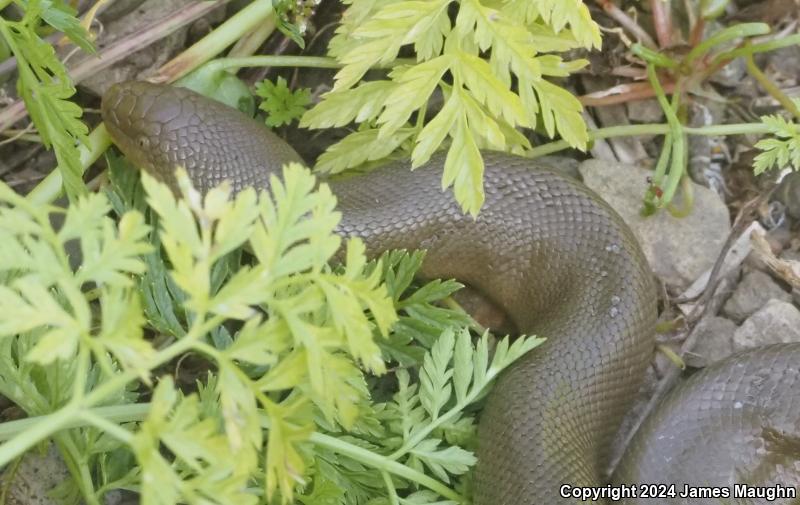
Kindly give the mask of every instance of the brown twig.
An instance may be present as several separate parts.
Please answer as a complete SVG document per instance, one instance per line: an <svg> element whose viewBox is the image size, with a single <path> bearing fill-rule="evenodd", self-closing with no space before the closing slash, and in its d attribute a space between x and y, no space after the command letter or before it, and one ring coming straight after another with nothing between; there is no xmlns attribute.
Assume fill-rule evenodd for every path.
<svg viewBox="0 0 800 505"><path fill-rule="evenodd" d="M624 66L620 66L614 67L611 71L611 75L630 78L636 80L642 80L647 78L645 69L628 65Z"/></svg>
<svg viewBox="0 0 800 505"><path fill-rule="evenodd" d="M680 298L672 299L672 303L677 304L695 302L696 306L703 306L713 294L719 281L719 276L728 253L740 236L750 225L756 218L758 209L767 201L774 191L776 186L773 187L743 205L739 211L733 226L711 271L705 289L698 297ZM694 311L687 316L687 321L692 322L692 315Z"/></svg>
<svg viewBox="0 0 800 505"><path fill-rule="evenodd" d="M775 189L772 188L744 205L740 210L729 234L716 260L711 272L706 286L692 310L685 318L686 323L691 329L682 344L679 355L682 358L694 348L700 333L697 329L701 318L713 316L719 310L721 303L711 303L724 277L720 278L720 273L725 260L733 246L742 234L756 218L756 211L770 196ZM677 367L671 367L660 380L647 405L639 415L633 427L626 437L624 444L627 446L644 421L661 401L680 376L682 370Z"/></svg>
<svg viewBox="0 0 800 505"><path fill-rule="evenodd" d="M226 3L231 0L217 0L212 2L202 1L197 1L181 8L129 38L120 41L98 52L96 57L89 58L79 63L67 71L73 82L77 83L139 50L159 40ZM0 112L0 131L7 129L17 122L25 118L28 113L23 100L17 100Z"/></svg>
<svg viewBox="0 0 800 505"><path fill-rule="evenodd" d="M650 35L632 18L618 7L610 0L595 0L596 3L605 11L607 15L613 19L640 41L639 42L653 49L658 47Z"/></svg>
<svg viewBox="0 0 800 505"><path fill-rule="evenodd" d="M663 49L671 46L672 42L673 28L671 10L671 5L669 0L651 0L650 3L654 25L659 47Z"/></svg>
<svg viewBox="0 0 800 505"><path fill-rule="evenodd" d="M655 92L648 82L626 84L627 91L619 93L613 93L613 89L604 91L596 92L579 97L580 102L585 106L594 106L596 107L613 105L655 97ZM672 94L677 87L674 82L667 82L662 84L666 94ZM614 87L619 89L621 87Z"/></svg>
<svg viewBox="0 0 800 505"><path fill-rule="evenodd" d="M17 140L34 131L35 129L32 123L23 128L10 134L9 138L0 141L0 146L12 143ZM2 132L4 134L12 131L10 130L7 132Z"/></svg>
<svg viewBox="0 0 800 505"><path fill-rule="evenodd" d="M703 34L705 27L705 21L701 16L697 21L692 27L690 33L688 42L691 47L694 47L702 41Z"/></svg>

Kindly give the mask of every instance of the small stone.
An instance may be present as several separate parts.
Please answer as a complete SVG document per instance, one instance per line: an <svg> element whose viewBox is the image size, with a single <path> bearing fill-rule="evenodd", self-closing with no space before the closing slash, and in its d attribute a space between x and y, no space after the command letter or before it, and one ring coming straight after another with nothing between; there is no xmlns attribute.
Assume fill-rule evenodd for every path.
<svg viewBox="0 0 800 505"><path fill-rule="evenodd" d="M737 328L734 322L724 317L712 316L701 319L694 330L697 335L696 343L692 351L683 357L688 366L696 368L702 368L728 357L733 353L732 337Z"/></svg>
<svg viewBox="0 0 800 505"><path fill-rule="evenodd" d="M585 183L611 205L634 231L653 270L668 286L680 289L684 288L713 266L730 231L730 220L728 210L724 203L712 190L693 183L694 205L689 215L679 219L664 211L648 217L641 217L642 199L648 187L648 177L652 175L652 171L631 165L599 160L589 160L582 163L579 168Z"/></svg>
<svg viewBox="0 0 800 505"><path fill-rule="evenodd" d="M784 177L775 192L773 198L782 203L785 207L787 214L796 220L800 220L800 172L792 172Z"/></svg>
<svg viewBox="0 0 800 505"><path fill-rule="evenodd" d="M791 45L786 47L777 49L766 54L767 62L767 69L770 73L773 81L777 81L781 87L789 87L798 85L798 77L797 70L800 66L800 47L795 45Z"/></svg>
<svg viewBox="0 0 800 505"><path fill-rule="evenodd" d="M757 269L746 273L732 295L725 304L722 310L723 314L738 323L742 322L766 304L769 300L774 299L785 301L791 301L791 295L785 291L767 274Z"/></svg>
<svg viewBox="0 0 800 505"><path fill-rule="evenodd" d="M69 471L57 448L51 443L46 452L36 451L29 451L23 456L20 465L10 472L7 467L2 475L2 483L7 492L6 503L13 504L36 505L56 505L62 502L50 496L50 492L69 477Z"/></svg>
<svg viewBox="0 0 800 505"><path fill-rule="evenodd" d="M715 83L730 88L735 88L741 85L742 81L747 75L745 58L736 58L711 76L710 80Z"/></svg>
<svg viewBox="0 0 800 505"><path fill-rule="evenodd" d="M630 121L638 123L658 123L663 121L664 115L663 110L656 99L650 99L646 100L637 100L631 101L626 104L628 117Z"/></svg>
<svg viewBox="0 0 800 505"><path fill-rule="evenodd" d="M766 305L747 319L734 333L733 340L734 351L739 351L776 343L800 342L800 310L789 302L778 300L770 300Z"/></svg>

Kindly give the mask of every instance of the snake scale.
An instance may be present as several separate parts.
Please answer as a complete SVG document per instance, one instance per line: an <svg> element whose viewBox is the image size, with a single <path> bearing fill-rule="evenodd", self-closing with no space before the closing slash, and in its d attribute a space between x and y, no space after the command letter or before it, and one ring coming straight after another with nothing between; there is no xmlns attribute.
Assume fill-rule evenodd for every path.
<svg viewBox="0 0 800 505"><path fill-rule="evenodd" d="M403 163L393 163L362 176L329 182L343 216L339 230L343 235L363 237L371 256L392 248L427 249L421 275L427 278L455 278L473 287L505 310L521 332L548 337L547 341L503 373L491 391L479 424L473 503L477 505L527 505L557 503L609 503L607 468L611 442L640 385L654 348L656 297L649 267L630 229L606 203L581 183L538 166L534 160L485 151L485 204L477 220L464 216L450 194L439 189L443 157L438 155L412 173ZM761 498L700 499L679 497L685 486L724 486L732 491L735 483L765 486L798 486L800 479L800 343L769 346L738 355L699 372L672 391L639 429L610 482L639 486L636 498L624 498L620 503L768 503ZM236 191L248 186L267 187L269 176L289 161L301 161L293 149L263 126L235 110L187 90L139 81L113 85L104 96L101 113L113 141L135 165L174 186L173 168L184 165L197 188L204 192L227 178ZM577 499L585 486L597 486L598 495ZM659 490L643 484L676 484ZM770 503L800 503L788 497ZM649 490L655 498L641 498Z"/></svg>

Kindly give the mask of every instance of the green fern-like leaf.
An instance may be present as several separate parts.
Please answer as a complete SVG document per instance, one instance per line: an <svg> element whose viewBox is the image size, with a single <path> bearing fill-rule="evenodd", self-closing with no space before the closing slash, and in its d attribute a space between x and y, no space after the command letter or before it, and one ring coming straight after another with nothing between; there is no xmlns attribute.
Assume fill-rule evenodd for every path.
<svg viewBox="0 0 800 505"><path fill-rule="evenodd" d="M256 86L256 94L264 100L259 108L268 114L266 121L267 126L275 127L290 123L303 115L311 101L309 89L300 89L293 91L289 89L284 78L279 77L275 83L265 79Z"/></svg>
<svg viewBox="0 0 800 505"><path fill-rule="evenodd" d="M171 378L167 377L161 380L154 394L149 415L131 442L132 448L142 466L142 479L145 484L141 488L142 503L156 505L198 501L202 495L204 503L217 504L239 503L246 504L258 503L257 497L246 491L247 475L236 471L239 454L231 447L225 434L221 432L215 419L201 416L199 398L195 395L184 397L177 391ZM162 453L162 446L169 449L188 470L181 472Z"/></svg>
<svg viewBox="0 0 800 505"><path fill-rule="evenodd" d="M800 170L800 126L777 115L762 117L763 123L767 125L774 137L760 140L755 147L762 151L754 160L754 171L756 175L774 167L780 168L790 166L795 170ZM800 107L800 100L795 101Z"/></svg>
<svg viewBox="0 0 800 505"><path fill-rule="evenodd" d="M91 43L74 15L74 11L61 1L24 2L26 10L22 20L13 22L0 18L0 33L16 57L19 76L17 87L18 94L24 101L29 114L45 146L53 148L63 177L65 188L71 199L87 192L81 177L83 172L78 146L86 141L88 130L85 124L80 121L83 109L69 100L75 93L75 89L65 67L57 57L54 48L40 37L36 31L43 20L64 32L85 50L92 50Z"/></svg>
<svg viewBox="0 0 800 505"><path fill-rule="evenodd" d="M426 163L437 149L448 149L442 181L444 188L454 186L455 196L465 211L476 215L483 203L483 161L479 151L486 148L521 153L530 146L518 129L542 125L549 136L559 135L576 148L585 149L588 139L578 99L545 77L564 77L583 66L586 61L565 62L557 56L542 53L566 51L578 47L600 47L600 32L580 0L561 2L550 0L490 2L483 0L438 0L425 2L412 0L352 0L330 45L330 53L343 64L332 91L302 118L300 125L315 128L344 126L353 121L362 125L318 159L318 169L337 172L386 156L399 149L407 150L407 139L411 144L412 168ZM358 84L371 67L392 64L403 47L411 47L416 54L417 64L395 66L385 79ZM446 99L439 110L427 110L438 90ZM450 16L453 6L458 6L454 22Z"/></svg>

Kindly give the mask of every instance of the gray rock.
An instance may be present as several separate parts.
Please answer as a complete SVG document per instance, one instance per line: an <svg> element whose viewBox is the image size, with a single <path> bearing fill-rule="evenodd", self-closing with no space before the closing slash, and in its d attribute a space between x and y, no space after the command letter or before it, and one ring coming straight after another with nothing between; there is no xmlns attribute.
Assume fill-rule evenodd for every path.
<svg viewBox="0 0 800 505"><path fill-rule="evenodd" d="M798 79L797 68L800 67L800 47L795 45L791 45L786 47L777 49L766 54L767 62L767 66L773 81L778 81L781 87L790 87L798 84Z"/></svg>
<svg viewBox="0 0 800 505"><path fill-rule="evenodd" d="M785 249L778 257L783 260L794 261L800 262L800 251L795 250ZM794 287L791 294L793 302L800 308L800 289Z"/></svg>
<svg viewBox="0 0 800 505"><path fill-rule="evenodd" d="M640 123L655 123L662 122L664 115L663 110L656 99L643 100L637 100L631 101L626 104L628 116L630 121Z"/></svg>
<svg viewBox="0 0 800 505"><path fill-rule="evenodd" d="M746 77L746 61L742 58L736 58L727 65L720 69L720 71L714 73L710 78L711 81L726 87L735 88L742 84L742 80Z"/></svg>
<svg viewBox="0 0 800 505"><path fill-rule="evenodd" d="M725 185L725 178L721 172L726 163L715 163L711 160L720 149L724 152L724 142L718 137L694 135L688 138L688 148L689 152L688 171L693 181L701 185L712 189L719 195L724 195L728 192ZM701 98L693 101L688 110L689 116L689 127L704 127L725 122L727 107L723 100L717 101L705 98Z"/></svg>
<svg viewBox="0 0 800 505"><path fill-rule="evenodd" d="M775 192L773 198L782 203L785 207L787 214L796 220L800 220L800 172L792 172L784 177Z"/></svg>
<svg viewBox="0 0 800 505"><path fill-rule="evenodd" d="M751 316L735 331L733 338L734 351L738 351L775 343L800 342L800 310L791 303L779 300L770 300L766 305Z"/></svg>
<svg viewBox="0 0 800 505"><path fill-rule="evenodd" d="M739 323L745 320L772 299L784 301L791 301L791 295L785 291L767 274L757 269L746 273L732 295L725 304L722 310L724 315Z"/></svg>
<svg viewBox="0 0 800 505"><path fill-rule="evenodd" d="M38 451L29 451L23 457L20 465L13 471L13 464L6 468L2 475L2 483L7 491L6 503L10 505L59 505L59 501L49 496L50 491L69 477L69 472L60 454L54 445L50 444L46 453L42 453Z"/></svg>
<svg viewBox="0 0 800 505"><path fill-rule="evenodd" d="M702 368L727 357L733 353L732 337L737 328L734 322L724 317L712 316L701 319L694 330L697 334L697 339L693 350L683 357L688 366L696 368Z"/></svg>
<svg viewBox="0 0 800 505"><path fill-rule="evenodd" d="M712 267L730 231L730 220L727 207L712 190L693 183L694 206L690 214L683 218L675 218L664 210L651 217L641 217L642 199L648 186L647 179L653 172L636 166L612 163L605 161L589 160L582 163L579 169L587 185L598 193L616 210L636 233L653 270L664 282L673 287L684 288L705 271Z"/></svg>

